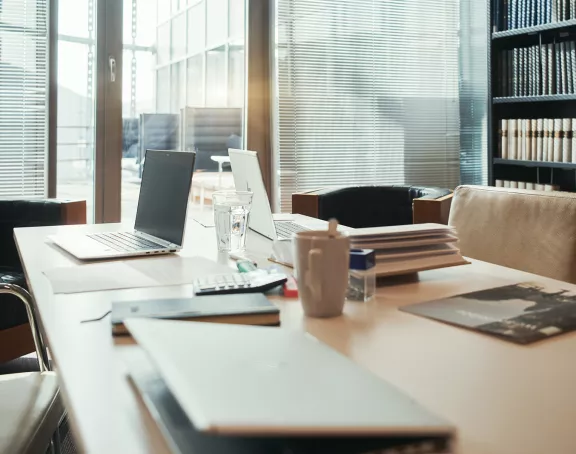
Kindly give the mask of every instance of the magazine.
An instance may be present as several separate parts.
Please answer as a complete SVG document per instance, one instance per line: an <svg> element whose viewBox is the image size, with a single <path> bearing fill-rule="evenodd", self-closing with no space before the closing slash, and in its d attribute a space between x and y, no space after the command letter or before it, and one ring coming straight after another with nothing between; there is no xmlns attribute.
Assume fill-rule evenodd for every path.
<svg viewBox="0 0 576 454"><path fill-rule="evenodd" d="M567 290L538 283L524 282L455 296L439 300L411 305L400 308L402 311L464 327L502 338L520 344L527 344L571 331L576 330L576 291Z"/></svg>

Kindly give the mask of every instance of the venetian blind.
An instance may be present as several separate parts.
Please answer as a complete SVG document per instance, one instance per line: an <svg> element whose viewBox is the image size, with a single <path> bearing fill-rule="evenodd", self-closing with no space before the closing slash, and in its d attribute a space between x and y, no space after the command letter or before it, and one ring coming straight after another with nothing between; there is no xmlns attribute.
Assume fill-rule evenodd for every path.
<svg viewBox="0 0 576 454"><path fill-rule="evenodd" d="M46 185L47 133L47 53L48 49L47 26L47 0L0 0L0 198L21 197L45 197Z"/></svg>
<svg viewBox="0 0 576 454"><path fill-rule="evenodd" d="M290 211L292 193L324 186L374 184L418 184L454 188L459 182L459 116L458 53L459 0L277 0L276 37L277 106L276 143L280 209Z"/></svg>

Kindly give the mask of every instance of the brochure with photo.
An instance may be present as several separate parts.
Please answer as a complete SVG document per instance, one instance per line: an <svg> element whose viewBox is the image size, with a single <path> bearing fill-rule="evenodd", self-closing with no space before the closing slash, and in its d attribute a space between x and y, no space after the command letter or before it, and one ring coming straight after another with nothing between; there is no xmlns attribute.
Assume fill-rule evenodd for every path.
<svg viewBox="0 0 576 454"><path fill-rule="evenodd" d="M403 311L493 335L520 344L527 344L560 334L576 330L576 291L567 290L538 283L525 282L459 295L444 299L410 305L399 309Z"/></svg>

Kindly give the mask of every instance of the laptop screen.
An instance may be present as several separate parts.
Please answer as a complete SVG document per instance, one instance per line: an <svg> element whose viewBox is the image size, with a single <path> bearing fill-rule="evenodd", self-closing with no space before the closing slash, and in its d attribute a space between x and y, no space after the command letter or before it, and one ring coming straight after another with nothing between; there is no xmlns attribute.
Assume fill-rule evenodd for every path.
<svg viewBox="0 0 576 454"><path fill-rule="evenodd" d="M139 231L162 239L180 246L182 245L186 216L188 199L194 166L195 153L190 152L147 150L144 164L135 224L135 229Z"/></svg>

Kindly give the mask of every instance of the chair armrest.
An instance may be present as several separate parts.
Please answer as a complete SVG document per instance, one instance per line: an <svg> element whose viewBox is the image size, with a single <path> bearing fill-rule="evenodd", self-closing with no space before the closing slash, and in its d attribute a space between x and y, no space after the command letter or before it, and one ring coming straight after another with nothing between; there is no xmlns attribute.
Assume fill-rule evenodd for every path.
<svg viewBox="0 0 576 454"><path fill-rule="evenodd" d="M28 227L79 224L86 224L86 202L82 200L44 199L34 199L32 200L0 200L0 247L2 251L0 258L0 265L21 269L19 258L13 238L13 228Z"/></svg>
<svg viewBox="0 0 576 454"><path fill-rule="evenodd" d="M438 199L419 198L413 200L413 224L426 223L435 223L448 225L448 221L453 194L449 194Z"/></svg>
<svg viewBox="0 0 576 454"><path fill-rule="evenodd" d="M300 214L315 218L319 218L319 196L341 189L340 187L333 187L329 188L323 188L292 194L292 214Z"/></svg>

